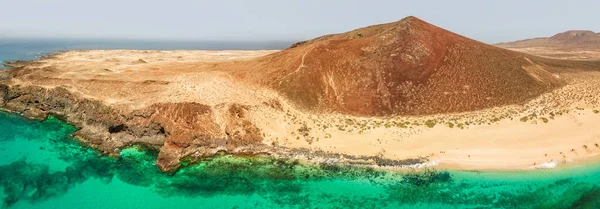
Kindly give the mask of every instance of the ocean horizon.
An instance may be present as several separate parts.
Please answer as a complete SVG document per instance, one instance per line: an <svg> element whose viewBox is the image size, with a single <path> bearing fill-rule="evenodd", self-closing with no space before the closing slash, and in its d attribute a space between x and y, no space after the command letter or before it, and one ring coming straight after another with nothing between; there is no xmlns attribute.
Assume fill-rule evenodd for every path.
<svg viewBox="0 0 600 209"><path fill-rule="evenodd" d="M232 40L145 40L123 39L107 39L73 38L22 38L0 37L0 64L8 61L25 60L34 60L44 55L56 53L61 51L76 50L114 50L118 49L139 50L273 50L284 49L292 45L296 41L286 41L282 40L270 41L246 41L242 40L238 41ZM0 69L5 68L1 64Z"/></svg>

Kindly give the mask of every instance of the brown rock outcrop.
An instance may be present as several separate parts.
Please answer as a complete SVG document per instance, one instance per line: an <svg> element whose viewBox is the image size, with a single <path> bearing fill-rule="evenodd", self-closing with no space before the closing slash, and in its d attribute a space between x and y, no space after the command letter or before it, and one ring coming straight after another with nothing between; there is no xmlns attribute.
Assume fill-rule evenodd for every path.
<svg viewBox="0 0 600 209"><path fill-rule="evenodd" d="M79 97L62 88L47 89L35 86L14 86L0 85L0 101L5 109L21 113L27 117L38 119L44 119L50 114L57 116L80 128L75 134L90 145L106 153L116 153L120 148L135 144L139 144L160 149L157 165L164 171L174 170L180 166L179 159L185 156L192 155L197 158L211 156L220 151L234 153L240 150L251 153L254 149L261 153L266 147L261 144L263 136L260 130L244 117L247 108L238 104L233 104L223 111L225 115L216 114L214 108L209 106L191 102L186 103L158 104L139 110L131 112L124 112L97 101ZM218 123L217 117L223 117L222 123Z"/></svg>

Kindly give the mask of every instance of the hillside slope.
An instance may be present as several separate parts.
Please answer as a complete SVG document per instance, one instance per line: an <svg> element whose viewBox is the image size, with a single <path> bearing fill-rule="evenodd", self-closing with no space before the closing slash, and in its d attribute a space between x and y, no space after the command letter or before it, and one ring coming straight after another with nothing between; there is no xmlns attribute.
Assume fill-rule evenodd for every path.
<svg viewBox="0 0 600 209"><path fill-rule="evenodd" d="M408 17L400 21L358 29L345 33L325 36L295 44L286 50L247 62L222 65L226 68L237 69L234 74L244 80L265 85L278 91L300 107L317 112L333 112L357 115L377 116L433 114L468 111L523 102L559 86L564 83L548 71L548 67L536 57L491 46L456 34L433 25L414 17Z"/></svg>

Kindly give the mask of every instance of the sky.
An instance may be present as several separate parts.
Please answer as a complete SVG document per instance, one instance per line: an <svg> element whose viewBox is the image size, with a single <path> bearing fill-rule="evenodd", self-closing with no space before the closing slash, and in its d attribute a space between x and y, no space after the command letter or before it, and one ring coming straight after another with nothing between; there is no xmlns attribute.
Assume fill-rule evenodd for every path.
<svg viewBox="0 0 600 209"><path fill-rule="evenodd" d="M169 40L215 40L234 41L304 40L327 34L343 32L370 25L397 21L407 16L415 16L433 24L477 40L489 43L495 43L537 37L547 37L566 30L583 29L600 32L600 0L504 0L500 1L482 0L409 0L235 0L165 0L161 1L147 0L0 0L0 37L94 38Z"/></svg>

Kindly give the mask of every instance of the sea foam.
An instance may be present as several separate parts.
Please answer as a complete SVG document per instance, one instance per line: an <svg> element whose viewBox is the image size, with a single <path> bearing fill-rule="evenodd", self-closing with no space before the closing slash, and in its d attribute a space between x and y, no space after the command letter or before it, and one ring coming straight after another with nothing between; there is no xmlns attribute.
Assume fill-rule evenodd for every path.
<svg viewBox="0 0 600 209"><path fill-rule="evenodd" d="M543 163L538 165L530 166L529 169L552 169L557 167L559 165L556 162L552 161L550 162Z"/></svg>
<svg viewBox="0 0 600 209"><path fill-rule="evenodd" d="M421 163L414 164L408 165L404 165L400 167L404 168L411 168L415 169L431 167L439 165L439 161L435 160L433 161L432 161Z"/></svg>

